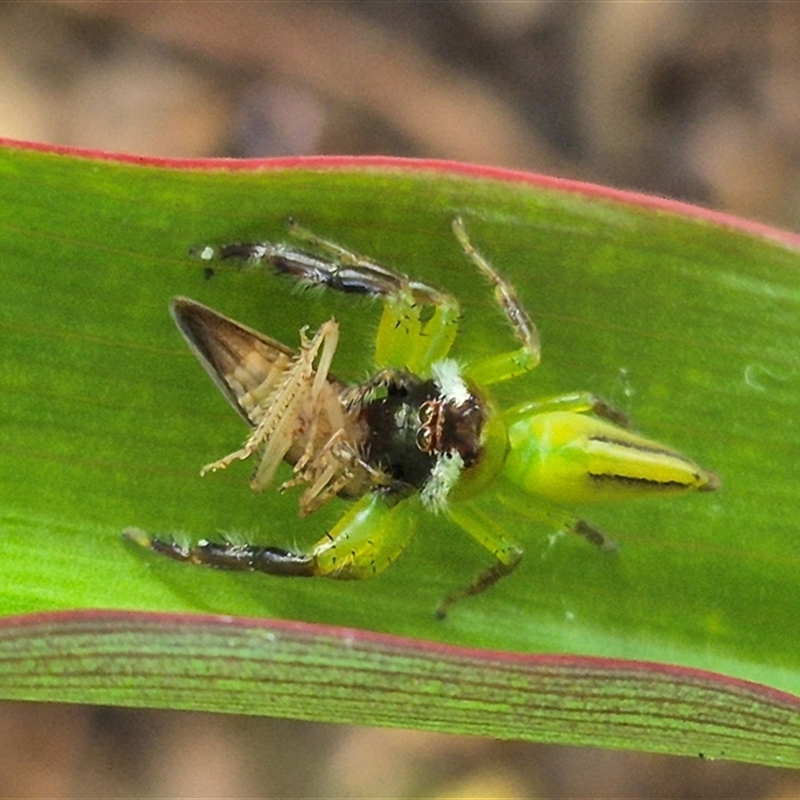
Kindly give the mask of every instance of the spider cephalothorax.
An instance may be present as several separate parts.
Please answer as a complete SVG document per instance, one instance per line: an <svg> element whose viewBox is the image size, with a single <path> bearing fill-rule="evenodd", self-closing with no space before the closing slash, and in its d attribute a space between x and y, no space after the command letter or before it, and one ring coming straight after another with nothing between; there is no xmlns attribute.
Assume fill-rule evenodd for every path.
<svg viewBox="0 0 800 800"><path fill-rule="evenodd" d="M448 495L463 471L476 467L483 451L482 433L487 414L486 404L470 391L457 373L457 364L448 360L443 368L439 364L433 378L424 379L404 371L387 371L379 375L379 383L361 407L360 414L367 432L364 447L364 457L375 468L383 471L399 484L420 491L423 502L429 509L437 512L446 509Z"/></svg>

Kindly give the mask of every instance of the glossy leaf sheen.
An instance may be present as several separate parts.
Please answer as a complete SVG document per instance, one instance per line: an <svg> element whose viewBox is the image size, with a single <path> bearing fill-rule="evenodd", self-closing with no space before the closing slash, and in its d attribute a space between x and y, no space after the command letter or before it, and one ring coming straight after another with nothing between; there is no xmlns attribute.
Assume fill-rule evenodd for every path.
<svg viewBox="0 0 800 800"><path fill-rule="evenodd" d="M22 617L0 633L0 646L17 654L0 675L2 696L216 709L433 728L798 764L797 708L787 696L691 671L704 670L799 694L797 499L800 261L791 236L768 238L678 213L651 200L605 196L601 192L451 166L309 161L241 169L98 160L13 148L0 151L0 564L0 614L10 615L78 608L169 612L170 617ZM261 271L220 267L210 279L186 254L192 244L283 237L283 221L291 215L318 232L457 294L465 312L453 355L463 360L509 348L510 335L486 288L448 231L453 215L463 214L474 242L514 282L540 328L544 360L534 375L497 387L500 404L576 389L594 390L631 414L639 431L681 449L723 477L718 494L580 511L622 545L614 556L537 527L522 528L488 491L484 507L513 526L527 553L520 569L493 590L456 606L446 622L432 618L437 600L487 565L487 554L443 519L426 515L410 551L383 577L365 582L294 580L199 570L152 556L120 540L128 525L194 539L230 533L278 546L312 542L345 510L342 500L299 522L295 493L252 495L246 463L200 480L199 467L239 446L247 431L186 350L166 311L170 295L186 294L293 346L301 325L315 326L335 314L343 330L334 370L342 379L359 380L367 373L379 309L370 302L324 293L299 294L290 284ZM279 652L287 667L276 684L268 675L274 647L253 621L217 622L179 612L293 619L473 648L463 652L379 637L350 652L352 636L310 627ZM254 654L255 672L225 671L231 660L203 651L227 641ZM467 685L512 696L506 716L490 703L474 705ZM304 666L306 658L350 677L336 691ZM70 668L69 652L96 654L100 679ZM382 674L420 700L407 706L381 688ZM642 669L619 658L681 665L682 670ZM150 689L134 691L120 676L147 673ZM686 731L708 703L713 725ZM544 652L597 657L600 661L538 658ZM60 643L43 662L36 647L55 636ZM610 709L636 714L635 735ZM453 699L419 687L455 685ZM532 673L510 679L507 658ZM676 697L689 698L686 712L674 713ZM119 641L120 652L109 660L105 644ZM554 662L558 691L544 677Z"/></svg>

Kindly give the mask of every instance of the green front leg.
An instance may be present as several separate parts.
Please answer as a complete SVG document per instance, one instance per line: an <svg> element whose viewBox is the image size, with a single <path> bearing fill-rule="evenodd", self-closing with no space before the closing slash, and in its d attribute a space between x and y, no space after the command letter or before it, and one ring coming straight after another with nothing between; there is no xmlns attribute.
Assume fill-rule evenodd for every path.
<svg viewBox="0 0 800 800"><path fill-rule="evenodd" d="M272 546L202 541L192 547L184 547L173 541L152 537L138 529L129 529L124 533L130 541L176 560L219 569L262 572L273 575L296 577L326 577L349 580L365 579L384 571L399 557L415 533L415 520L420 511L417 497L390 506L376 493L369 493L352 505L331 531L326 533L310 550L292 551Z"/></svg>
<svg viewBox="0 0 800 800"><path fill-rule="evenodd" d="M377 575L393 564L406 548L416 532L416 520L420 512L418 495L390 506L378 493L372 493L359 499L329 532L318 541L308 555L314 570L309 574L340 579L362 580Z"/></svg>

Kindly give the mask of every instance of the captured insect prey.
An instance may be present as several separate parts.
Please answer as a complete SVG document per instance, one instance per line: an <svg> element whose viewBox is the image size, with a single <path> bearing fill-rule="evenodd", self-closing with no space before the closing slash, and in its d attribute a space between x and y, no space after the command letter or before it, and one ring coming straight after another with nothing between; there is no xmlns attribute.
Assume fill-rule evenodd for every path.
<svg viewBox="0 0 800 800"><path fill-rule="evenodd" d="M131 540L177 560L224 569L261 571L272 575L364 579L384 571L400 556L414 535L416 518L424 512L445 516L491 552L494 561L468 585L455 588L440 601L436 614L442 618L454 602L487 589L518 566L524 551L501 522L476 506L475 499L490 488L505 492L515 510L531 521L580 535L601 548L614 548L604 533L561 506L715 490L719 478L676 451L629 431L625 416L588 391L528 401L500 410L486 387L523 376L540 364L539 333L513 287L472 244L460 217L451 224L457 243L488 285L517 342L516 347L463 365L448 357L461 317L455 297L357 254L291 223L290 232L299 244L261 242L200 248L196 254L206 262L233 258L266 267L303 284L380 297L384 304L374 347L374 375L362 383L344 383L330 372L340 334L336 320L330 319L312 334L301 328L299 349L294 349L188 298L172 299L172 316L190 348L228 401L250 427L250 436L240 449L204 467L201 474L224 469L234 461L253 457L257 464L250 486L260 492L272 484L283 461L293 472L278 488L299 490L299 516L306 516L338 497L350 501L338 522L308 549L204 541L189 547L133 529L126 533Z"/></svg>

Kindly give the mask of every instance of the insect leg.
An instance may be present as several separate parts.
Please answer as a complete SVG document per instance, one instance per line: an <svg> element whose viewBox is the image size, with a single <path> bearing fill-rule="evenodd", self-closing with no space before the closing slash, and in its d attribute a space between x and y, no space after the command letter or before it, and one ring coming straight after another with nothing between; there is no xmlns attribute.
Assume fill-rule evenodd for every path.
<svg viewBox="0 0 800 800"><path fill-rule="evenodd" d="M193 547L185 547L170 541L153 537L138 529L130 529L125 532L126 538L139 545L176 560L220 569L261 572L274 575L300 577L323 577L358 580L372 577L389 567L405 549L415 532L413 521L419 510L411 508L413 502L400 503L390 506L376 493L365 496L355 503L330 532L308 550L292 551L276 547L202 541Z"/></svg>
<svg viewBox="0 0 800 800"><path fill-rule="evenodd" d="M583 391L563 394L520 403L504 412L504 417L509 425L530 415L560 411L567 411L577 413L592 413L624 428L629 427L630 421L627 415L598 396L592 393Z"/></svg>
<svg viewBox="0 0 800 800"><path fill-rule="evenodd" d="M472 244L468 236L462 218L456 217L452 224L454 234L468 258L473 262L493 286L495 298L509 322L516 337L522 345L518 350L486 358L467 366L464 374L480 385L487 385L503 381L520 375L535 368L540 363L540 343L537 329L518 297L514 288L486 259Z"/></svg>
<svg viewBox="0 0 800 800"><path fill-rule="evenodd" d="M266 411L242 448L203 468L201 475L228 467L233 461L246 459L264 444L265 449L251 485L254 490L262 490L270 484L280 463L292 445L299 412L319 391L319 383L327 377L329 366L338 342L338 326L334 319L323 324L311 340L307 340L303 334L300 353L295 357L287 368L283 380L262 404ZM320 365L315 375L313 363L319 353Z"/></svg>

